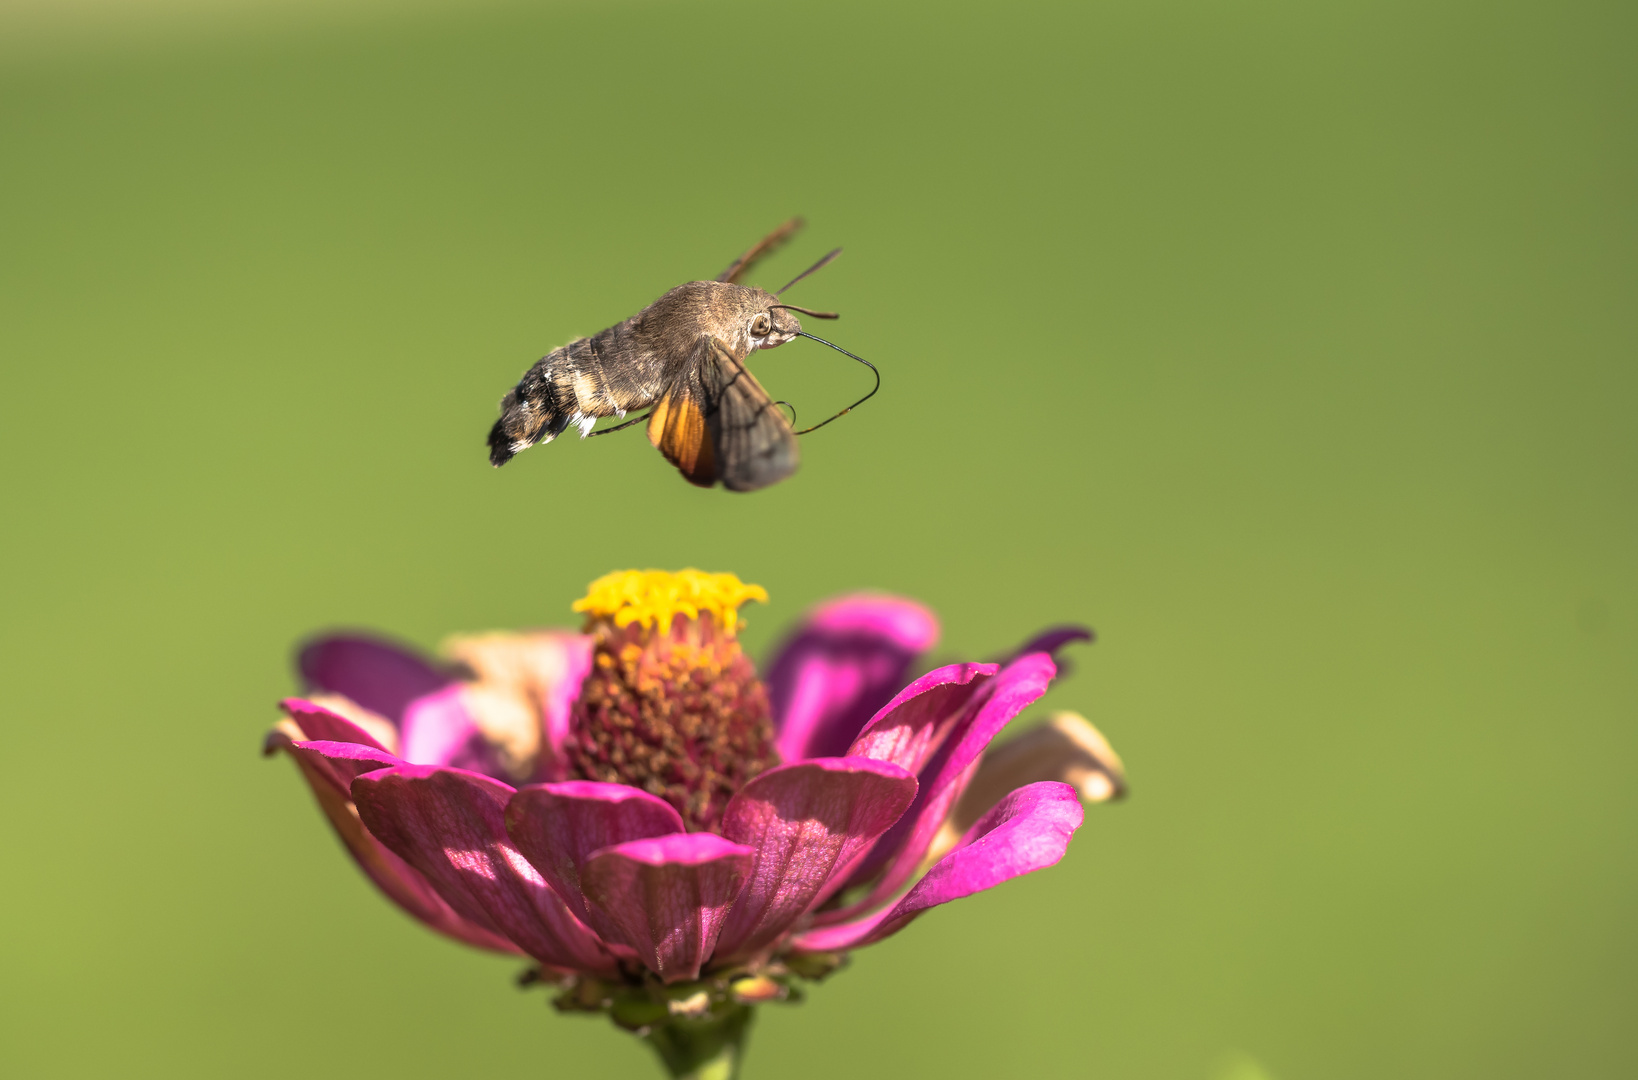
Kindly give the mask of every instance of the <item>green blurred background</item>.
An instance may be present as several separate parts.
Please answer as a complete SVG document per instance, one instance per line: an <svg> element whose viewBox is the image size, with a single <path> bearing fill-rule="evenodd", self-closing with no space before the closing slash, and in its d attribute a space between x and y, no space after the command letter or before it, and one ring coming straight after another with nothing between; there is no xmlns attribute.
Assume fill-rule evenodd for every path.
<svg viewBox="0 0 1638 1080"><path fill-rule="evenodd" d="M792 1009L764 1009L748 1062L750 1077L1077 1075L1117 1078L1621 1077L1638 1072L1635 888L1638 553L1638 12L1620 3L610 3L470 8L28 0L0 17L0 293L5 877L0 904L0 1071L9 1076L659 1075L645 1048L603 1022L561 1017L510 983L518 966L445 943L388 907L346 860L290 764L257 756L296 638L325 625L370 625L430 646L451 631L571 622L568 606L594 575L627 565L731 569L771 591L746 636L756 653L816 599L866 585L919 596L942 613L946 656L989 655L1049 621L1088 620L1101 635L1048 701L1087 712L1128 760L1134 797L1093 811L1061 866L931 914ZM880 397L805 442L796 479L751 497L688 488L636 432L591 444L568 439L491 471L481 445L499 395L538 354L628 315L678 281L706 276L794 211L811 226L758 277L775 286L836 243L848 253L792 298L845 312L833 338L881 365ZM868 385L845 358L800 341L755 362L765 385L815 420Z"/></svg>

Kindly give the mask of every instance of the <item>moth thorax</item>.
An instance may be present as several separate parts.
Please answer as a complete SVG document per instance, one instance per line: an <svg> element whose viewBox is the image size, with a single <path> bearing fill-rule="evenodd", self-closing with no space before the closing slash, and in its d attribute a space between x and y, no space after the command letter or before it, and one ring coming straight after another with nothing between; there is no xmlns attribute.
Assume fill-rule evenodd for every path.
<svg viewBox="0 0 1638 1080"><path fill-rule="evenodd" d="M764 592L729 575L632 573L602 578L575 608L588 614L586 632L594 638L594 661L575 706L564 752L571 772L580 779L628 784L663 798L676 808L691 831L715 831L728 799L750 778L777 763L767 694L735 637L738 606L746 598L766 599Z"/></svg>

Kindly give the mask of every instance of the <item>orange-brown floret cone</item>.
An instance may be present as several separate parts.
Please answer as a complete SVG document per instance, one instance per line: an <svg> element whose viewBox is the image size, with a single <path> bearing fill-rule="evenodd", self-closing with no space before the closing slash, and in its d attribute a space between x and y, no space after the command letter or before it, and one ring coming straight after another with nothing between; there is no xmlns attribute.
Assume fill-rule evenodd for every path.
<svg viewBox="0 0 1638 1080"><path fill-rule="evenodd" d="M765 593L729 574L631 572L611 574L595 583L575 608L587 614L586 632L594 641L593 665L576 702L563 754L571 774L581 779L626 784L667 800L681 815L690 831L716 831L727 802L749 779L778 763L768 696L736 637L738 605L749 599L765 599Z"/></svg>

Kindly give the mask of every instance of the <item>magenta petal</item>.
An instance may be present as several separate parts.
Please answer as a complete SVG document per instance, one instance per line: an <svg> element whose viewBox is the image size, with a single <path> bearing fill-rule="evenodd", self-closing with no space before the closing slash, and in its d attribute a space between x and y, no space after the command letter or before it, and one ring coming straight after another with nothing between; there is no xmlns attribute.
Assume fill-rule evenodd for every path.
<svg viewBox="0 0 1638 1080"><path fill-rule="evenodd" d="M847 751L848 756L861 756L895 763L913 773L919 772L939 746L972 700L1001 669L999 665L982 663L961 663L938 668L921 676L903 689L862 729Z"/></svg>
<svg viewBox="0 0 1638 1080"><path fill-rule="evenodd" d="M914 805L882 839L863 865L862 873L886 867L865 898L843 912L827 913L827 920L841 920L886 901L911 879L932 839L968 782L981 754L993 738L1014 716L1044 693L1057 670L1049 654L1035 652L1009 664L983 686L919 772L920 785ZM855 746L878 738L883 746L899 746L889 729L876 730L874 721Z"/></svg>
<svg viewBox="0 0 1638 1080"><path fill-rule="evenodd" d="M290 753L337 834L363 872L390 899L415 918L443 934L478 947L514 954L522 951L501 936L463 919L442 899L421 874L374 838L363 826L353 806L347 786L358 773L402 763L384 752L354 743L330 742L293 742L276 729L268 740L269 750L282 748Z"/></svg>
<svg viewBox="0 0 1638 1080"><path fill-rule="evenodd" d="M281 705L309 739L362 745L387 753L386 748L375 738L352 722L315 703L298 698L289 698L281 701Z"/></svg>
<svg viewBox="0 0 1638 1080"><path fill-rule="evenodd" d="M376 838L423 874L440 895L462 916L510 939L535 958L560 968L603 973L613 972L612 959L595 934L580 921L509 840L505 828L505 808L514 791L510 786L485 776L456 769L408 764L356 777L351 788L362 821Z"/></svg>
<svg viewBox="0 0 1638 1080"><path fill-rule="evenodd" d="M836 599L817 608L776 651L764 680L779 730L777 747L786 762L843 754L856 733L902 684L914 658L935 644L939 630L932 612L911 601L888 596L858 595Z"/></svg>
<svg viewBox="0 0 1638 1080"><path fill-rule="evenodd" d="M401 722L406 706L415 699L435 691L452 681L450 677L410 650L376 638L356 635L340 635L315 639L302 646L297 658L298 669L309 687L343 695L360 705L397 723Z"/></svg>
<svg viewBox="0 0 1638 1080"><path fill-rule="evenodd" d="M550 752L549 759L555 761L561 760L571 723L573 705L578 698L582 686L592 667L594 651L594 638L577 635L564 641L566 670L563 678L552 685L546 693L542 708L543 737Z"/></svg>
<svg viewBox="0 0 1638 1080"><path fill-rule="evenodd" d="M349 793L352 780L365 773L406 764L402 760L383 750L349 741L308 740L290 743L289 751L324 774L340 792Z"/></svg>
<svg viewBox="0 0 1638 1080"><path fill-rule="evenodd" d="M678 834L630 841L593 853L580 870L586 898L620 931L623 943L634 949L645 964L666 982L695 978L714 948L724 920L741 889L755 852L750 848L709 833Z"/></svg>
<svg viewBox="0 0 1638 1080"><path fill-rule="evenodd" d="M752 956L772 943L844 882L849 865L901 816L914 799L917 784L910 772L890 763L855 757L814 759L769 770L752 779L733 796L724 813L722 835L756 850L745 892L728 917L717 950L722 957Z"/></svg>
<svg viewBox="0 0 1638 1080"><path fill-rule="evenodd" d="M505 776L505 771L494 747L486 738L464 702L461 684L450 684L432 693L413 700L405 706L401 723L401 755L404 760L417 764L447 766L481 773L495 777Z"/></svg>
<svg viewBox="0 0 1638 1080"><path fill-rule="evenodd" d="M1039 633L1008 656L1006 662L1010 662L1030 653L1044 652L1053 656L1055 662L1059 662L1056 654L1059 649L1076 642L1092 642L1096 637L1090 628L1075 624L1067 624L1049 628Z"/></svg>
<svg viewBox="0 0 1638 1080"><path fill-rule="evenodd" d="M924 767L966 713L973 700L1000 669L997 664L952 664L926 673L904 688L865 726L848 751L848 755L890 761L920 777ZM877 876L890 859L905 828L903 819L854 869L852 884L862 884ZM850 913L827 912L820 921L846 919Z"/></svg>
<svg viewBox="0 0 1638 1080"><path fill-rule="evenodd" d="M677 811L666 801L628 785L582 781L523 786L511 799L506 810L506 829L520 851L578 916L607 938L613 933L598 909L588 910L582 894L580 868L593 852L633 840L684 832L685 826Z"/></svg>
<svg viewBox="0 0 1638 1080"><path fill-rule="evenodd" d="M1061 782L1043 781L1015 790L983 816L952 851L937 863L899 902L888 909L858 921L811 931L796 940L796 948L805 951L839 951L869 945L894 933L928 908L973 894L1020 875L1055 864L1063 857L1072 835L1082 822L1083 812L1075 788Z"/></svg>

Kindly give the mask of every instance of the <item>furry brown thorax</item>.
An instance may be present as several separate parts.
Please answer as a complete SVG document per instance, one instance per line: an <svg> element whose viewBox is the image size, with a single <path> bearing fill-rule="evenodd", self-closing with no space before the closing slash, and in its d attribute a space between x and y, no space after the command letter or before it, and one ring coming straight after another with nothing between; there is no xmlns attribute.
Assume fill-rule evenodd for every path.
<svg viewBox="0 0 1638 1080"><path fill-rule="evenodd" d="M709 334L730 345L737 355L748 354L753 348L772 348L792 340L802 328L794 313L779 306L779 298L762 289L715 281L692 281L674 288L627 321L638 334L652 334L658 347L673 350L692 342L701 334Z"/></svg>

